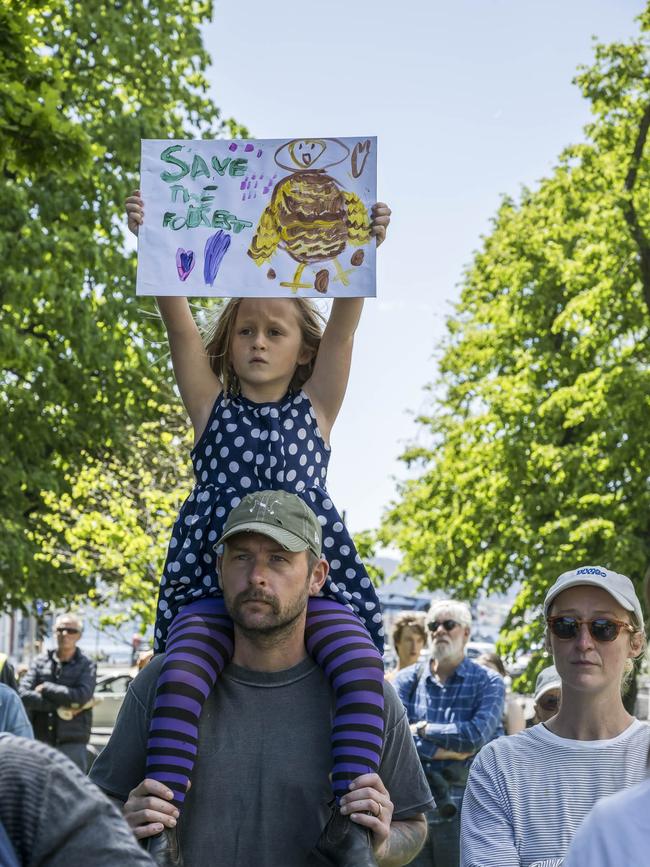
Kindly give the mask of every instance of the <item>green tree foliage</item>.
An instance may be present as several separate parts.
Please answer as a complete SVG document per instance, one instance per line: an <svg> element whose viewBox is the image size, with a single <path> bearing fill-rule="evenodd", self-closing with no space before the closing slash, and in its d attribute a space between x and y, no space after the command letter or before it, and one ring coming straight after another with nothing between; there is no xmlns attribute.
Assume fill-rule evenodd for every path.
<svg viewBox="0 0 650 867"><path fill-rule="evenodd" d="M208 137L242 132L233 121L223 122L208 95L204 72L209 61L198 27L211 16L211 0L115 0L52 0L46 3L0 0L0 257L4 265L0 279L0 426L2 433L0 461L0 606L9 607L41 597L58 603L92 586L95 573L42 552L66 549L66 539L54 539L43 549L43 538L57 523L47 517L71 496L80 521L88 515L76 482L83 480L91 497L94 484L126 483L116 470L121 467L134 478L157 452L156 424L165 432L175 397L158 319L145 313L153 308L134 296L135 260L124 241L123 200L137 182L140 138L183 136ZM87 481L104 464L107 479ZM134 443L146 450L134 455Z"/></svg>
<svg viewBox="0 0 650 867"><path fill-rule="evenodd" d="M438 382L431 387L431 415L418 419L426 446L412 446L402 457L419 475L402 486L399 501L386 513L381 535L404 552L403 568L431 588L443 587L460 598L471 599L484 592L500 592L522 582L501 638L508 653L536 645L542 633L539 607L547 588L563 570L587 563L602 564L630 575L640 588L650 563L650 227L648 129L650 122L649 8L640 18L641 34L633 43L597 46L593 67L580 70L576 82L593 107L594 120L586 130L586 143L566 149L551 176L535 190L524 190L518 203L506 198L467 273L455 315L449 320Z"/></svg>
<svg viewBox="0 0 650 867"><path fill-rule="evenodd" d="M183 414L173 407L164 408L166 424L162 432L159 421L144 424L129 436L129 459L124 463L111 452L96 457L85 453L81 472L65 477L69 487L61 496L44 491L45 513L33 535L37 548L36 559L46 565L58 584L68 577L73 585L81 579L89 589L85 599L104 611L103 623L118 623L126 618L139 621L143 630L154 621L157 594L172 526L182 501L191 488L190 463L178 460L191 446L191 434ZM109 613L106 602L119 598L123 614ZM56 597L56 586L46 586L48 600Z"/></svg>

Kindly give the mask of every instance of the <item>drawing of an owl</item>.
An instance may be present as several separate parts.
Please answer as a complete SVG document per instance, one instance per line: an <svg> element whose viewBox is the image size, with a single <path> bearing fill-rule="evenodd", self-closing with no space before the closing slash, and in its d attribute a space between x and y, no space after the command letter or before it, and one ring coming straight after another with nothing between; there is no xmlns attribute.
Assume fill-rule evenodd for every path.
<svg viewBox="0 0 650 867"><path fill-rule="evenodd" d="M305 139L290 141L276 152L275 161L280 167L291 169L293 173L279 181L274 188L271 200L262 214L247 254L259 265L269 260L278 248L284 250L290 257L303 266L334 259L341 254L347 245L360 246L367 243L370 237L370 221L368 213L361 199L353 193L343 190L335 179L326 174L325 169L344 160L350 151L344 144L336 140L318 139ZM325 155L331 160L333 151L338 157L337 148L346 150L342 158L326 162ZM281 163L285 149L291 161L291 166ZM322 167L314 169L314 163L322 162Z"/></svg>

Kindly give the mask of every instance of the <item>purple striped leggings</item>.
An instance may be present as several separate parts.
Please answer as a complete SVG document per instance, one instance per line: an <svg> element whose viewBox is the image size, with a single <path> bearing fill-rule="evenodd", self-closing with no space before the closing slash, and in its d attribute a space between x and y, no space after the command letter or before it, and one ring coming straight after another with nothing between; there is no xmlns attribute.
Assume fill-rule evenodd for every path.
<svg viewBox="0 0 650 867"><path fill-rule="evenodd" d="M174 804L181 810L198 751L198 723L203 705L233 653L233 627L222 598L201 600L186 606L175 618L169 631L164 662L160 673L147 746L146 776L165 783L174 792ZM361 774L378 771L384 736L383 661L368 632L355 614L336 601L319 597L309 597L305 637L307 650L327 676L334 693L335 705L332 733L332 787L336 801L347 792L350 781Z"/></svg>

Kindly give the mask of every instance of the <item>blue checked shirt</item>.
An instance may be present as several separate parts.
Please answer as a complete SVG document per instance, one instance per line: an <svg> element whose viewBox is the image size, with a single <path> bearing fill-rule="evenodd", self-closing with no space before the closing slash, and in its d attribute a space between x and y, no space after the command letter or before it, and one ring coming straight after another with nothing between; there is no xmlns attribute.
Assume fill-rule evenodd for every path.
<svg viewBox="0 0 650 867"><path fill-rule="evenodd" d="M433 760L438 748L459 752L476 752L499 733L504 710L505 684L500 675L479 665L465 657L453 674L443 684L430 674L429 662L408 667L395 676L393 684L406 710L409 723L427 722L422 735L414 735L415 746L424 765L438 771L451 764L453 760ZM454 801L459 804L462 799L463 788L452 786L451 793ZM462 763L469 767L471 757Z"/></svg>

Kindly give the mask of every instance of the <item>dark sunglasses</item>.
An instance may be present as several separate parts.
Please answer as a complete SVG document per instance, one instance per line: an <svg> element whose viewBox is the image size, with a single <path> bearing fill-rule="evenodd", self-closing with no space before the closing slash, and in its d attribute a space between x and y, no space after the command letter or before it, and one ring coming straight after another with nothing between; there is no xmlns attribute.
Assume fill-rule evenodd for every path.
<svg viewBox="0 0 650 867"><path fill-rule="evenodd" d="M443 621L434 621L427 624L427 628L431 633L435 633L441 625L445 631L450 632L458 625L458 622L452 619L448 619Z"/></svg>
<svg viewBox="0 0 650 867"><path fill-rule="evenodd" d="M543 710L548 712L558 710L560 703L560 696L542 696L537 703Z"/></svg>
<svg viewBox="0 0 650 867"><path fill-rule="evenodd" d="M68 634L79 634L80 630L75 628L65 627L56 627L56 633L61 635Z"/></svg>
<svg viewBox="0 0 650 867"><path fill-rule="evenodd" d="M619 620L607 618L598 618L591 620L582 620L572 616L555 616L547 618L547 623L553 635L562 640L570 640L576 638L583 624L587 624L591 637L597 642L612 642L618 637L622 629L634 634L635 630L631 624Z"/></svg>

